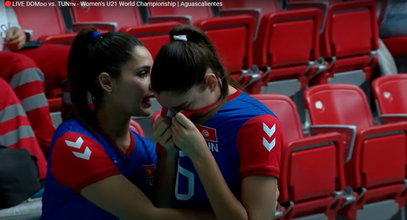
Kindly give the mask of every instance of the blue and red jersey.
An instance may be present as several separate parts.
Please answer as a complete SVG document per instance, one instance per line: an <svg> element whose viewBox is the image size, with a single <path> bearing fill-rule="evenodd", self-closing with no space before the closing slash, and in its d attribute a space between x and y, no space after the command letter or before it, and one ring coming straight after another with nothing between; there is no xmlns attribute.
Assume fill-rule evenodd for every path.
<svg viewBox="0 0 407 220"><path fill-rule="evenodd" d="M43 212L42 219L55 219L60 220L67 219L119 219L90 202L79 194L80 190L89 185L112 176L122 174L127 178L148 196L151 196L153 188L153 178L157 160L154 143L140 136L133 131L129 130L131 133L131 142L130 146L126 152L122 152L119 148L108 139L88 130L85 126L76 119L72 119L61 124L58 128L53 138L49 159L47 176L45 184L45 189L43 199Z"/></svg>
<svg viewBox="0 0 407 220"><path fill-rule="evenodd" d="M239 91L229 96L227 101L217 113L208 120L202 124L196 125L206 140L209 149L212 153L229 187L236 197L240 199L241 185L241 180L246 177L256 175L266 175L278 178L280 171L280 161L282 149L282 143L281 130L279 122L275 115L265 106L258 101L246 94ZM210 205L202 184L196 171L190 159L180 150L179 156L175 190L175 207L202 209L210 209Z"/></svg>

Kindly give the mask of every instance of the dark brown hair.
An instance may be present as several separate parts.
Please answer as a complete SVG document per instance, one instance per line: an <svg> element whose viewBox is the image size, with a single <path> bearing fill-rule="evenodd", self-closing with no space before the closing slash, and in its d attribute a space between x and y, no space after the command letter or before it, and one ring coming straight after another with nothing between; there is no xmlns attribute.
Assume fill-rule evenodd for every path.
<svg viewBox="0 0 407 220"><path fill-rule="evenodd" d="M96 121L95 115L89 105L88 98L88 94L91 95L93 103L96 109L103 95L103 91L98 82L97 78L101 72L105 72L109 73L110 77L115 78L120 75L122 66L131 58L133 50L137 46L144 46L139 40L127 34L117 32L113 32L101 34L93 28L89 27L81 30L74 40L68 58L68 75L69 85L71 89L71 98L73 106L73 116L78 118L90 125L95 125Z"/></svg>
<svg viewBox="0 0 407 220"><path fill-rule="evenodd" d="M219 58L216 50L214 46L208 38L206 34L196 27L189 25L182 25L173 28L170 32L170 42L161 48L154 60L151 76L151 85L153 90L158 93L165 91L180 93L184 93L196 85L204 85L205 75L209 68L221 81L221 90L222 98L226 98L228 94L228 85L238 86L226 72Z"/></svg>

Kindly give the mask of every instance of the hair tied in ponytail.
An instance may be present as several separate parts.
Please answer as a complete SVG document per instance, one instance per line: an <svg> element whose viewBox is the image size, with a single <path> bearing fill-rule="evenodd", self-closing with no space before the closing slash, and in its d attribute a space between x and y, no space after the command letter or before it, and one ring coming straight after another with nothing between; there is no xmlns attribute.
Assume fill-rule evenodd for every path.
<svg viewBox="0 0 407 220"><path fill-rule="evenodd" d="M174 40L183 41L187 41L187 36L185 35L174 35L173 38Z"/></svg>

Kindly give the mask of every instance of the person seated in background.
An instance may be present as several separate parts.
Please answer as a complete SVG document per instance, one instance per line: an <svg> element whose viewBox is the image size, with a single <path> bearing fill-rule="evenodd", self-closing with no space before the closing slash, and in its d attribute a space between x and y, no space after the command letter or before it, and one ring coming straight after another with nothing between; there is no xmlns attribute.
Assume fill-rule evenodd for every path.
<svg viewBox="0 0 407 220"><path fill-rule="evenodd" d="M386 38L407 37L407 30L406 26L407 22L407 1L403 0L388 0L383 21L380 25L379 33L381 38L385 39ZM382 75L387 75L407 72L407 54L405 53L393 57L388 50L385 44L380 40L379 56L379 65Z"/></svg>
<svg viewBox="0 0 407 220"><path fill-rule="evenodd" d="M265 106L241 90L237 84L226 72L218 56L214 46L203 32L195 27L186 25L173 28L170 32L171 42L162 47L155 58L151 76L152 89L159 103L166 108L167 114L157 118L153 128L154 135L162 147L158 154L159 161L158 173L163 173L159 177L164 179L156 184L164 184L159 200L161 206L213 211L217 219L273 219L278 195L277 180L279 176L282 147L281 125L275 115Z"/></svg>
<svg viewBox="0 0 407 220"><path fill-rule="evenodd" d="M380 37L383 38L398 37L403 36L407 36L407 30L406 26L407 22L407 1L403 0L388 0L387 2L387 6L386 10L382 24L380 26Z"/></svg>
<svg viewBox="0 0 407 220"><path fill-rule="evenodd" d="M0 141L0 146L16 149L26 149L35 157L38 170L39 179L44 180L46 176L46 159L35 136L30 123L19 100L12 89L7 82L0 78Z"/></svg>
<svg viewBox="0 0 407 220"><path fill-rule="evenodd" d="M0 77L9 83L14 90L17 96L21 102L41 147L44 153L47 153L55 129L51 120L50 113L45 91L50 91L60 86L66 77L66 66L68 53L70 47L66 45L60 45L44 44L36 48L24 49L24 46L28 39L26 34L19 25L16 15L11 7L5 7L4 4L0 4Z"/></svg>

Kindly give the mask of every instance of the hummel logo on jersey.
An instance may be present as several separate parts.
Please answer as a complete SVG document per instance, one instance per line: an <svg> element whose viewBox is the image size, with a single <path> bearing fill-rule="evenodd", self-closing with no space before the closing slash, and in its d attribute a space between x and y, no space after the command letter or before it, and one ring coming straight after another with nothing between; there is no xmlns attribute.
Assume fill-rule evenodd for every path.
<svg viewBox="0 0 407 220"><path fill-rule="evenodd" d="M263 121L263 130L266 134L268 138L271 138L274 134L276 130L275 123L270 129ZM271 151L274 147L276 143L276 139L275 137L270 141L272 142L268 142L266 138L264 136L263 139L263 146L269 151Z"/></svg>
<svg viewBox="0 0 407 220"><path fill-rule="evenodd" d="M85 147L85 149L82 153L74 151L72 151L73 155L79 158L89 160L92 152L89 148L90 147ZM67 140L65 140L65 142L67 145L67 146L78 149L81 149L83 143L83 139L80 137L74 142Z"/></svg>

